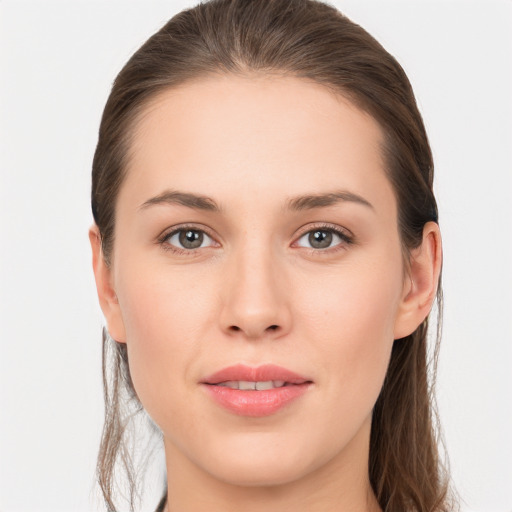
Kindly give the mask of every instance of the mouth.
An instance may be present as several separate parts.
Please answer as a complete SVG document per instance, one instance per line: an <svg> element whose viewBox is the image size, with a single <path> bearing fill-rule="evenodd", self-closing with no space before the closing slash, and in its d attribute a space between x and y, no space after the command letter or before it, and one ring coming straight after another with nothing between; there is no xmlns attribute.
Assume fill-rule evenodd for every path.
<svg viewBox="0 0 512 512"><path fill-rule="evenodd" d="M306 382L312 382L312 380L299 374L280 366L268 364L257 367L252 367L241 364L231 366L227 367L215 373L204 379L203 383L213 385L225 385L231 387L238 383L238 389L246 389L240 385L244 386L248 383L252 385L248 389L255 389L256 384L267 386L274 388L282 387L286 385L293 385L302 384Z"/></svg>
<svg viewBox="0 0 512 512"><path fill-rule="evenodd" d="M310 389L313 381L287 369L274 365L266 365L258 367L250 367L243 365L234 365L215 373L201 382L208 394L216 404L229 411L238 415L255 417L272 415L302 396Z"/></svg>
<svg viewBox="0 0 512 512"><path fill-rule="evenodd" d="M271 381L240 381L231 381L221 382L217 384L212 384L216 385L244 391L257 391L273 389L279 388L283 387L287 385L294 385L281 380Z"/></svg>

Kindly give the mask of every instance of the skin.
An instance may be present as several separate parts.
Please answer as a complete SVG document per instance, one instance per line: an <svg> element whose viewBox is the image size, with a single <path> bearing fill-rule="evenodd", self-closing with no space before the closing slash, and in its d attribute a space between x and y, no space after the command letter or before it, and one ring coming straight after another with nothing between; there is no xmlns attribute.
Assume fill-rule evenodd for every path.
<svg viewBox="0 0 512 512"><path fill-rule="evenodd" d="M168 511L379 511L368 480L368 449L372 409L382 386L394 340L412 333L428 314L434 298L441 265L441 242L437 224L427 223L422 245L411 253L409 265L405 264L397 226L397 206L393 190L385 174L380 148L383 133L373 118L319 85L291 77L247 76L212 76L160 94L150 104L137 124L127 174L116 204L116 235L110 268L104 262L97 228L93 225L90 232L98 294L112 338L127 344L132 378L141 403L163 432L169 484ZM309 378L314 382L306 394L271 416L255 418L234 415L213 402L198 383L213 372L237 363L253 366L272 362ZM218 212L172 203L143 204L169 190L209 196L220 208ZM329 205L297 210L289 207L292 198L342 192L357 195L372 206L345 198ZM178 237L162 236L183 225L209 234L197 250L180 248ZM328 248L311 248L309 232L320 229L332 233L333 228L350 237L351 243L335 234Z"/></svg>

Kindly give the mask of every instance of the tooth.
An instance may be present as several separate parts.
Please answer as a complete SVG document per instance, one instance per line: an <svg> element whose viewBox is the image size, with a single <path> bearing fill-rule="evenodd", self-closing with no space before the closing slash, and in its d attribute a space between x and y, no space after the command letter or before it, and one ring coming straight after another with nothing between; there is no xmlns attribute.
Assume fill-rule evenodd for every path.
<svg viewBox="0 0 512 512"><path fill-rule="evenodd" d="M273 381L273 387L283 387L285 383L285 381L277 380L275 381Z"/></svg>
<svg viewBox="0 0 512 512"><path fill-rule="evenodd" d="M271 389L275 386L274 385L272 381L263 381L259 382L256 382L256 387L255 385L256 390L266 390Z"/></svg>
<svg viewBox="0 0 512 512"><path fill-rule="evenodd" d="M239 389L242 390L253 390L256 388L256 384L255 382L247 381L239 381L238 383L239 385Z"/></svg>

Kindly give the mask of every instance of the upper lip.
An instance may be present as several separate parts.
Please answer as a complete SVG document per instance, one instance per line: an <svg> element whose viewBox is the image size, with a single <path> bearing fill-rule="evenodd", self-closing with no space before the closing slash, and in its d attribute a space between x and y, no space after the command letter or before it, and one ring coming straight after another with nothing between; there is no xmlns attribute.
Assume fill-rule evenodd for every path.
<svg viewBox="0 0 512 512"><path fill-rule="evenodd" d="M267 381L284 381L291 384L302 384L307 382L311 382L311 380L292 371L276 365L271 364L267 364L257 367L253 367L241 364L238 364L221 369L206 378L201 383L210 384L218 384L223 382L234 381L264 382Z"/></svg>

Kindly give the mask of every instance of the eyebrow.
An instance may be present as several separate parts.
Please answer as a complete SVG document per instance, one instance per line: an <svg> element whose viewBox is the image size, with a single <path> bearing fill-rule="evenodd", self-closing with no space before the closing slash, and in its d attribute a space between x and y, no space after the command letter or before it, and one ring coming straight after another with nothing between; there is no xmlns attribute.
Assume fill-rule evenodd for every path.
<svg viewBox="0 0 512 512"><path fill-rule="evenodd" d="M338 192L300 196L290 199L287 205L289 209L297 211L307 210L335 205L341 202L353 202L367 207L373 210L374 208L372 204L362 197L354 193L347 191L336 191Z"/></svg>
<svg viewBox="0 0 512 512"><path fill-rule="evenodd" d="M353 202L374 209L371 203L362 197L354 193L347 191L336 192L298 196L291 198L287 201L287 209L297 211L301 211L331 206L343 202ZM221 212L220 206L210 197L191 193L168 190L160 194L145 201L139 208L142 210L154 205L177 204L190 208L213 212Z"/></svg>
<svg viewBox="0 0 512 512"><path fill-rule="evenodd" d="M138 208L142 210L154 205L170 204L168 205L178 204L190 208L214 212L219 212L222 210L213 199L209 197L201 195L176 191L168 190L146 201Z"/></svg>

